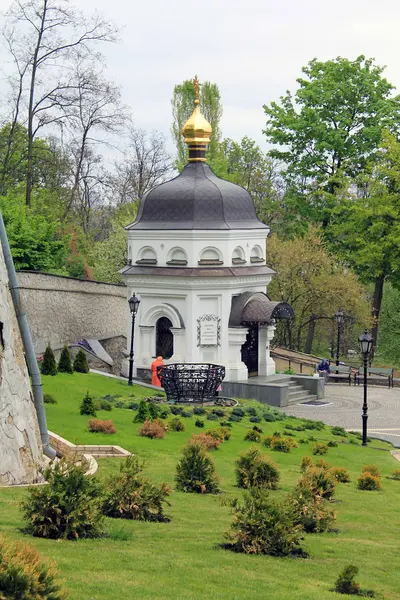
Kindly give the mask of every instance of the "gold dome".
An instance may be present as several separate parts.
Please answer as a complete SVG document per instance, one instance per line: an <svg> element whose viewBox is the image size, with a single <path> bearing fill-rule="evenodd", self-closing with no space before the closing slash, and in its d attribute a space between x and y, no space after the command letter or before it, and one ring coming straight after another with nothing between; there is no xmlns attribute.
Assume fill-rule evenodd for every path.
<svg viewBox="0 0 400 600"><path fill-rule="evenodd" d="M199 82L196 74L193 83L196 95L195 102L194 100L195 107L193 112L189 119L186 122L182 130L185 139L183 140L188 144L197 144L203 146L210 144L210 137L212 133L212 128L210 124L200 112L199 103Z"/></svg>

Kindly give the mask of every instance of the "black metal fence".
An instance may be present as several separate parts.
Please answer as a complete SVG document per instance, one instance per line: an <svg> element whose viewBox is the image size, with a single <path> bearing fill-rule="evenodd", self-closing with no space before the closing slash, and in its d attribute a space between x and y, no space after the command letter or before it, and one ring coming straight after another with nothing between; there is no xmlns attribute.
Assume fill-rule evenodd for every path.
<svg viewBox="0 0 400 600"><path fill-rule="evenodd" d="M167 395L167 400L182 403L200 403L214 401L218 388L221 384L225 376L225 367L220 365L201 363L176 363L161 366L157 369L159 378L164 389Z"/></svg>

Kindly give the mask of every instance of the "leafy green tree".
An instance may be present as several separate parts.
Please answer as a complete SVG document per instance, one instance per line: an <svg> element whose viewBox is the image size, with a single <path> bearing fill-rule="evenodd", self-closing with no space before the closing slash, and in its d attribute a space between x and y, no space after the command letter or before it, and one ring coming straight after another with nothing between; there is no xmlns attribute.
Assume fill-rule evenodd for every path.
<svg viewBox="0 0 400 600"><path fill-rule="evenodd" d="M384 132L380 151L372 169L361 178L349 180L347 189L341 200L340 204L333 213L332 222L328 232L332 247L358 274L364 283L372 283L374 287L372 303L372 313L373 323L372 334L376 344L384 284L387 281L400 288L400 144L392 134Z"/></svg>
<svg viewBox="0 0 400 600"><path fill-rule="evenodd" d="M81 349L80 349L76 355L73 364L73 369L75 372L84 373L88 373L89 371L89 367L87 357L85 352Z"/></svg>
<svg viewBox="0 0 400 600"><path fill-rule="evenodd" d="M351 61L341 57L324 62L313 59L302 70L306 77L297 79L299 87L293 96L289 91L279 101L263 106L267 117L265 133L268 141L276 146L269 154L287 164L286 177L292 184L304 189L297 197L298 207L303 217L313 219L326 225L329 221L330 211L336 204L335 193L341 173L353 177L365 169L367 162L377 158L382 129L389 128L397 132L400 119L400 96L391 97L394 88L382 75L384 69L362 55Z"/></svg>
<svg viewBox="0 0 400 600"><path fill-rule="evenodd" d="M175 86L171 102L172 106L173 120L171 128L171 132L177 149L176 167L180 172L187 162L188 153L187 148L182 135L182 129L185 123L192 113L194 109L195 91L192 80L187 80ZM211 124L213 132L207 155L208 161L211 167L220 167L220 163L223 158L221 155L219 146L221 137L220 121L222 116L223 111L219 89L217 85L210 82L206 81L200 84L199 96L200 102L200 108L203 115Z"/></svg>
<svg viewBox="0 0 400 600"><path fill-rule="evenodd" d="M74 372L73 371L70 352L67 346L64 346L61 352L59 361L58 366L58 371L60 372L72 374Z"/></svg>
<svg viewBox="0 0 400 600"><path fill-rule="evenodd" d="M54 353L50 345L48 344L45 351L43 356L43 360L41 366L41 373L44 375L50 375L54 376L58 374L57 367L55 358Z"/></svg>

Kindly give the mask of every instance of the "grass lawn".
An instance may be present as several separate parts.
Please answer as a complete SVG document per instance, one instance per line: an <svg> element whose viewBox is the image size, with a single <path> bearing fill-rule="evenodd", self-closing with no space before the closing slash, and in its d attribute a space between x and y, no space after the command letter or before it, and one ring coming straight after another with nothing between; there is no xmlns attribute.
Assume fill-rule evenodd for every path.
<svg viewBox="0 0 400 600"><path fill-rule="evenodd" d="M233 423L232 436L213 455L224 493L218 496L202 496L174 491L170 496L171 506L166 512L172 519L170 523L146 523L107 519L108 538L74 542L42 540L23 535L20 530L23 524L18 504L27 492L23 489L0 489L0 530L15 538L24 538L39 549L43 555L56 559L72 600L166 599L277 600L326 600L354 597L332 593L330 589L340 572L348 563L360 567L359 579L362 588L375 589L378 598L396 600L400 598L399 540L399 512L400 482L389 479L392 470L400 465L390 454L390 445L373 439L366 449L359 444L341 443L341 438L333 436L328 427L321 431L294 432L297 439L313 435L320 441L336 440L340 445L330 449L324 459L334 466L344 466L350 470L352 483L337 485L337 532L306 536L303 545L310 554L309 559L279 558L235 554L218 548L232 520L226 498L241 495L235 485L234 462L238 455L253 444L243 440L246 431L253 425L246 416L241 423ZM58 405L46 405L49 429L76 443L115 443L147 460L147 471L155 481L165 481L173 487L175 468L182 448L193 432L201 432L194 425L196 417L185 418L186 432L168 432L164 440L152 440L138 436L139 425L132 423L133 412L127 409L97 412L99 418L112 419L118 432L111 436L89 433L87 429L88 417L79 415L79 404L88 389L94 396L121 395L126 401L133 392L137 397L149 395L149 390L97 375L75 374L44 378L44 391L53 394L58 401ZM302 456L309 454L312 443L308 442L286 454L264 450L278 464L281 472L280 489L270 493L277 497L285 495L300 476L299 464ZM381 469L383 489L380 493L356 490L356 478L365 464L375 464ZM288 417L283 421L258 424L266 435L283 430L286 424L299 424L298 420ZM98 476L103 478L118 469L120 459L101 459ZM218 427L220 421L206 421L206 427Z"/></svg>

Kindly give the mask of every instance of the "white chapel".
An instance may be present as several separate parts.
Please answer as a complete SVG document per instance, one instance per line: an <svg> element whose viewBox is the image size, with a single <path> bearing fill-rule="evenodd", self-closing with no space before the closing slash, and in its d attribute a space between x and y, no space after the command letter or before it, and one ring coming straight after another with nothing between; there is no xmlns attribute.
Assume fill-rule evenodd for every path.
<svg viewBox="0 0 400 600"><path fill-rule="evenodd" d="M275 364L270 355L270 343L273 339L276 319L292 318L293 312L289 305L270 301L265 292L274 272L266 266L266 240L270 229L257 218L252 198L245 189L217 177L208 165L205 155L213 129L200 112L197 78L195 84L196 94L195 109L182 130L189 152L188 163L177 177L150 190L142 199L136 221L127 227L128 247L128 264L122 271L127 287L128 298L135 292L141 301L135 322L134 375L144 377L155 357L162 355L166 364L181 362L222 364L226 370L225 381L243 381L253 375L267 376L275 374Z"/></svg>

